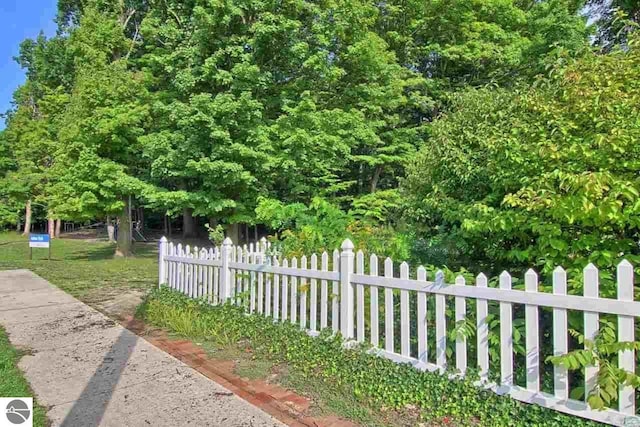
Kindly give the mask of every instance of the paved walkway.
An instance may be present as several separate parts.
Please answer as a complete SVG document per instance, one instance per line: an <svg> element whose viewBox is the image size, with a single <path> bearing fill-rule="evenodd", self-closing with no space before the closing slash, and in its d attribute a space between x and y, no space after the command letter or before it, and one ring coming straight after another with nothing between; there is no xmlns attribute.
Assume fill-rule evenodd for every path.
<svg viewBox="0 0 640 427"><path fill-rule="evenodd" d="M32 351L21 359L19 366L29 381L41 405L48 407L48 415L54 426L76 427L109 426L119 427L128 426L280 426L284 425L188 366L112 321L102 314L60 290L26 269L0 272L0 324L6 329L13 344Z"/></svg>

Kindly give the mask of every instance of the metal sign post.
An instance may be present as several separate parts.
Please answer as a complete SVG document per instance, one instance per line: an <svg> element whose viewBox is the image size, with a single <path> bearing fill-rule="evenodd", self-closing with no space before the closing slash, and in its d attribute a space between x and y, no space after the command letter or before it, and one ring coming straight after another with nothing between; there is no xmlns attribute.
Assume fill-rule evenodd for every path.
<svg viewBox="0 0 640 427"><path fill-rule="evenodd" d="M51 260L51 240L49 234L30 234L29 237L30 259L31 261L33 258L33 248L48 248L48 260Z"/></svg>

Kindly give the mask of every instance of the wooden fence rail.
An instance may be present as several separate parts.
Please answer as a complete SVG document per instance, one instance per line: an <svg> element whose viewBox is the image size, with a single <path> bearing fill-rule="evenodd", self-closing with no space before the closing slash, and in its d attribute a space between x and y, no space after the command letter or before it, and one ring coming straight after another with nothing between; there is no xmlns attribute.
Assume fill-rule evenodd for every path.
<svg viewBox="0 0 640 427"><path fill-rule="evenodd" d="M601 315L617 317L618 341L634 341L635 319L640 316L640 302L634 301L634 271L630 262L624 261L617 266L617 300L599 296L599 274L595 265L588 265L583 272L584 295L567 295L567 273L559 266L552 274L552 293L541 292L538 274L530 268L524 276L524 290L512 289L512 275L505 271L498 277L498 288L490 287L488 278L483 274L477 276L474 283L467 283L461 275L451 284L445 284L443 271L439 271L430 279L424 266L417 267L414 279L406 262L400 263L398 272L390 257L381 262L375 254L366 258L361 250L355 253L352 242L345 239L340 251L307 257L283 259L270 254L269 245L264 239L255 247L237 247L227 238L219 248L201 249L170 243L164 238L160 241L159 284L180 291L193 298L205 298L212 304L231 303L244 306L248 312L298 324L314 336L327 327L339 332L345 339L370 343L379 355L401 363L410 363L418 369L444 372L453 368L463 376L470 366L477 367L480 378L479 385L519 400L578 416L615 425L640 425L640 419L636 414L636 390L630 387L620 387L617 409L592 410L584 400L569 399L571 389L584 385L586 395L596 386L598 370L595 366L586 368L579 378L584 384L575 384L565 367L545 364L545 356L566 354L570 347L568 319L571 313L580 312L586 339L593 339L599 331ZM637 360L633 350L619 353L618 366L630 372L635 372ZM475 336L451 332L471 322ZM540 320L543 311L549 314L551 329L545 331ZM543 370L553 381L543 392ZM492 369L498 374L497 383L488 380ZM492 339L499 349L491 352Z"/></svg>

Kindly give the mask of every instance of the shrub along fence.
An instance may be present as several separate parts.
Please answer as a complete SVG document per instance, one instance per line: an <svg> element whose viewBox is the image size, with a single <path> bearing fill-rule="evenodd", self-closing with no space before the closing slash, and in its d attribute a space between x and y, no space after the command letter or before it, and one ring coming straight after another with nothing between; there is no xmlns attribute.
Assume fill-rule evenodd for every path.
<svg viewBox="0 0 640 427"><path fill-rule="evenodd" d="M329 327L349 341L367 343L381 356L425 370L438 370L449 375L478 375L478 384L521 401L539 405L573 415L616 425L640 425L636 412L636 391L631 385L615 386L612 409L594 410L584 399L602 386L600 365L585 362L605 352L590 343L598 341L602 323L617 330L612 343L634 342L635 318L640 316L640 302L634 302L634 272L631 264L623 260L617 268L617 299L599 297L599 271L591 264L584 269L583 283L584 295L567 295L567 274L561 267L555 268L552 278L552 293L540 291L538 275L531 269L525 273L523 290L513 289L514 279L506 271L500 275L495 289L484 274L477 275L473 286L459 275L452 284L445 284L443 271L439 271L430 279L425 268L419 266L411 275L409 265L402 262L397 272L390 257L380 263L376 255L365 257L362 251L355 253L352 241L345 240L340 251L287 260L271 254L265 239L254 247L237 247L227 238L220 247L201 249L172 244L164 238L160 241L159 283L195 298L204 298L212 304L230 303L246 307L248 313L272 317L276 321L297 323L312 336ZM617 349L617 367L634 374L637 362L634 349ZM547 357L564 355L576 348L590 349L562 365L545 363ZM574 324L581 328L580 335L569 326Z"/></svg>

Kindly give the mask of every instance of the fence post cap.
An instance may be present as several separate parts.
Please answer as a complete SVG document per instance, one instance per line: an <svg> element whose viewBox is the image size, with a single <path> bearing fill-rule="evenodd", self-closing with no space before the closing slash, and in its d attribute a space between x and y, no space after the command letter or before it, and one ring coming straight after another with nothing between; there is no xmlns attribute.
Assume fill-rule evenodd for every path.
<svg viewBox="0 0 640 427"><path fill-rule="evenodd" d="M584 271L596 271L596 273L598 269L597 268L593 263L589 263L588 265L584 267Z"/></svg>
<svg viewBox="0 0 640 427"><path fill-rule="evenodd" d="M618 267L627 268L631 268L633 267L631 263L626 259L623 259L618 265Z"/></svg>
<svg viewBox="0 0 640 427"><path fill-rule="evenodd" d="M162 236L160 240L161 243L166 243L168 241L166 237L164 236Z"/></svg>
<svg viewBox="0 0 640 427"><path fill-rule="evenodd" d="M267 241L266 237L263 236L260 240L260 242L265 243Z"/></svg>
<svg viewBox="0 0 640 427"><path fill-rule="evenodd" d="M226 246L231 246L233 245L233 241L228 237L226 237L223 242L223 245Z"/></svg>
<svg viewBox="0 0 640 427"><path fill-rule="evenodd" d="M353 250L355 246L351 240L347 238L347 239L344 240L341 246L341 249L346 250Z"/></svg>

